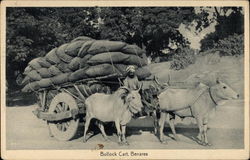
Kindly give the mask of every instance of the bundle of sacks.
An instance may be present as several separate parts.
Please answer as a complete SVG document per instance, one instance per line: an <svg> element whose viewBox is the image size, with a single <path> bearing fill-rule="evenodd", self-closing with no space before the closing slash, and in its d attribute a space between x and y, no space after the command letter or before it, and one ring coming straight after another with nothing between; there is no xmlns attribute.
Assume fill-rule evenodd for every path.
<svg viewBox="0 0 250 160"><path fill-rule="evenodd" d="M139 79L143 79L150 76L150 72L144 67L147 63L145 56L145 51L135 45L130 45L123 42L117 41L99 40L95 40L88 37L82 36L73 40L69 43L64 44L58 47L53 49L43 57L36 58L30 61L24 72L25 77L23 81L24 88L21 90L24 92L29 92L34 91L39 89L62 84L69 82L75 82L83 79L100 77L98 78L113 78L124 77L126 74L126 69L128 65L133 65L137 68L136 73Z"/></svg>

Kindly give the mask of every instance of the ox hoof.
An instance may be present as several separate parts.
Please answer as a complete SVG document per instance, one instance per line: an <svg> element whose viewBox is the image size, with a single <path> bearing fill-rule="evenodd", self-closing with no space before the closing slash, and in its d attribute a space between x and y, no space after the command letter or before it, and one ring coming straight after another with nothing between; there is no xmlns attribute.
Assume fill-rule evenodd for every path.
<svg viewBox="0 0 250 160"><path fill-rule="evenodd" d="M122 143L124 143L124 145L127 145L128 147L129 143L127 141Z"/></svg>
<svg viewBox="0 0 250 160"><path fill-rule="evenodd" d="M202 141L201 145L206 146L207 146L207 143L203 142Z"/></svg>
<svg viewBox="0 0 250 160"><path fill-rule="evenodd" d="M178 136L174 136L174 138L176 141L180 141L180 138Z"/></svg>
<svg viewBox="0 0 250 160"><path fill-rule="evenodd" d="M49 134L50 137L54 137L54 135L53 134Z"/></svg>
<svg viewBox="0 0 250 160"><path fill-rule="evenodd" d="M104 140L108 142L111 140L107 137L104 137Z"/></svg>
<svg viewBox="0 0 250 160"><path fill-rule="evenodd" d="M86 143L87 142L86 139L83 139L83 143Z"/></svg>
<svg viewBox="0 0 250 160"><path fill-rule="evenodd" d="M167 141L165 140L161 140L162 145L163 144L167 144Z"/></svg>
<svg viewBox="0 0 250 160"><path fill-rule="evenodd" d="M118 142L118 145L121 146L124 144L122 142Z"/></svg>
<svg viewBox="0 0 250 160"><path fill-rule="evenodd" d="M207 147L208 146L212 146L213 145L209 143L205 143Z"/></svg>

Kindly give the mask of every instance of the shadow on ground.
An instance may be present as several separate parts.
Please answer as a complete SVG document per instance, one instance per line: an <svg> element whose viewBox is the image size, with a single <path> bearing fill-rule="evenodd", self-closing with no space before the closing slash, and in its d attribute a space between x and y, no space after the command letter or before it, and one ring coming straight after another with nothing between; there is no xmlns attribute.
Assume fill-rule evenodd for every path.
<svg viewBox="0 0 250 160"><path fill-rule="evenodd" d="M135 135L141 135L143 131L144 132L149 132L153 133L154 132L154 128L152 127L127 127L126 132L126 137L129 137ZM196 138L197 137L193 135L198 135L199 130L196 128L186 127L188 128L176 128L176 130L177 134L181 134L180 133L191 140L195 140ZM93 121L88 130L87 139L91 139L90 138L99 134L101 134L101 132L97 126L96 126ZM111 122L104 125L106 134L109 136L117 135L117 132L114 123ZM72 139L78 139L82 137L83 137L84 129L84 125L82 122L80 126L79 124L78 130L74 138ZM168 137L172 139L174 139L171 131L169 127L165 127L164 130L164 134ZM158 134L154 136L157 136L158 138Z"/></svg>

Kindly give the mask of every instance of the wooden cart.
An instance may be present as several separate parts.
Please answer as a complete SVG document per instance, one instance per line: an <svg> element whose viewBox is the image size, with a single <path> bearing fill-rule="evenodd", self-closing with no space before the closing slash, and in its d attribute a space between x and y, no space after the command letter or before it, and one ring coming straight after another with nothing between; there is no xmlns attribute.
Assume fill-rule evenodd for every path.
<svg viewBox="0 0 250 160"><path fill-rule="evenodd" d="M54 137L59 140L66 141L72 139L75 135L77 131L79 124L80 119L84 119L85 113L85 99L92 94L99 92L100 93L106 93L108 94L120 87L120 79L115 76L117 75L111 75L109 76L86 79L72 83L69 83L58 86L53 86L49 88L45 88L41 89L36 92L38 97L38 104L39 108L32 112L38 117L36 118L42 119L47 122L49 130L50 135Z"/></svg>

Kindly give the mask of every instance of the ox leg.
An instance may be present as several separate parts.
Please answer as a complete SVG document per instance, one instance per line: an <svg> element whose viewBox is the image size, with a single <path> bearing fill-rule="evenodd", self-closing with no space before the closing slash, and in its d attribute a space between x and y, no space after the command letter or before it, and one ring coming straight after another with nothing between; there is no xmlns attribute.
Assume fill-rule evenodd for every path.
<svg viewBox="0 0 250 160"><path fill-rule="evenodd" d="M176 133L174 121L175 121L175 114L173 113L169 113L168 116L168 121L172 132L174 136L174 138L177 142L178 141L180 140L177 134Z"/></svg>
<svg viewBox="0 0 250 160"><path fill-rule="evenodd" d="M121 129L122 131L122 141L125 145L129 145L129 143L127 142L125 134L126 134L126 125L122 125Z"/></svg>
<svg viewBox="0 0 250 160"><path fill-rule="evenodd" d="M199 133L197 137L198 141L198 143L203 144L204 140L203 127L202 119L200 118L196 118L198 127L199 127Z"/></svg>
<svg viewBox="0 0 250 160"><path fill-rule="evenodd" d="M207 128L208 118L205 118L203 122L203 129L204 137L204 141L205 145L212 146L210 145L212 144L208 143L207 132Z"/></svg>
<svg viewBox="0 0 250 160"><path fill-rule="evenodd" d="M47 125L49 133L50 138L51 137L55 137L54 136L51 131L48 120L47 122Z"/></svg>
<svg viewBox="0 0 250 160"><path fill-rule="evenodd" d="M85 143L87 141L86 138L86 134L88 130L90 123L90 122L92 118L92 117L89 116L87 112L85 126L84 127L84 131L83 142Z"/></svg>
<svg viewBox="0 0 250 160"><path fill-rule="evenodd" d="M157 116L156 113L157 115L156 110L154 110L152 114L152 116L154 123L154 134L157 135L158 129L159 128Z"/></svg>
<svg viewBox="0 0 250 160"><path fill-rule="evenodd" d="M106 142L107 141L109 140L107 136L102 122L98 122L98 126Z"/></svg>
<svg viewBox="0 0 250 160"><path fill-rule="evenodd" d="M165 112L161 112L161 114L159 122L159 128L160 126L159 132L159 136L161 143L166 143L166 141L164 139L163 128L164 130L164 125L166 118L166 113Z"/></svg>
<svg viewBox="0 0 250 160"><path fill-rule="evenodd" d="M122 145L121 137L122 133L121 135L120 123L118 119L117 121L116 119L115 124L117 130L118 140L118 144L121 145Z"/></svg>

